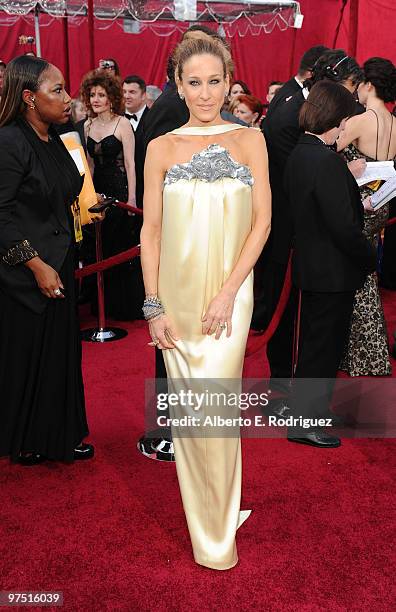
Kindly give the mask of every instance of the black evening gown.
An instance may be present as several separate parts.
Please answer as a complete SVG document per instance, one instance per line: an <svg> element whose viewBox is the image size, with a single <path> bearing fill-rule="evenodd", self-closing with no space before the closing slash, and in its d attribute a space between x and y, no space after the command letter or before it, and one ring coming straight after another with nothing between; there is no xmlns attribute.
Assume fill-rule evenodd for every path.
<svg viewBox="0 0 396 612"><path fill-rule="evenodd" d="M48 304L43 314L36 314L9 296L0 288L0 456L8 455L15 461L21 452L37 452L52 460L72 461L74 449L88 433L81 366L81 346L76 304L74 275L75 261L75 245L73 239L59 274L65 288L66 299L48 299ZM59 176L56 197L61 198L68 210L71 228L73 224L69 203L73 180L62 163L61 142L42 143L42 158L46 160L46 170Z"/></svg>
<svg viewBox="0 0 396 612"><path fill-rule="evenodd" d="M105 294L105 306L106 314L117 320L132 320L142 317L141 308L144 297L141 277L140 258L116 266L105 272L104 278ZM126 202L128 198L128 186L123 154L123 146L120 140L114 134L104 138L98 142L87 136L87 148L90 156L94 162L94 173L93 180L96 192L104 194L109 197L113 197L122 202ZM138 244L141 225L140 218L128 215L127 211L116 207L111 207L102 223L102 237L104 258L120 253ZM83 253L91 237L85 234ZM93 230L89 227L88 232ZM93 307L97 306L94 301Z"/></svg>

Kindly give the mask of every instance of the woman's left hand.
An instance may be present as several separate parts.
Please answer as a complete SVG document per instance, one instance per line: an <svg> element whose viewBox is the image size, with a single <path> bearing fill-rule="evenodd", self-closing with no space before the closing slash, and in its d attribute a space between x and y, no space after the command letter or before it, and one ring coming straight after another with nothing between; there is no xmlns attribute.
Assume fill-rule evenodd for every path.
<svg viewBox="0 0 396 612"><path fill-rule="evenodd" d="M213 335L215 332L215 339L219 339L223 331L226 329L226 336L230 338L232 331L232 317L235 298L235 294L224 290L221 290L212 300L209 305L206 312L202 318L202 334Z"/></svg>

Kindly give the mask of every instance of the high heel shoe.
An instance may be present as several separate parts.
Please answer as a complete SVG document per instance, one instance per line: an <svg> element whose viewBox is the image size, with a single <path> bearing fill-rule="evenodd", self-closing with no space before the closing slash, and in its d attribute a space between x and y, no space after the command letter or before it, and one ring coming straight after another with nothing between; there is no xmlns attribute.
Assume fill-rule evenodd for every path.
<svg viewBox="0 0 396 612"><path fill-rule="evenodd" d="M83 460L90 459L94 457L94 447L92 444L82 443L82 444L74 449L74 460Z"/></svg>

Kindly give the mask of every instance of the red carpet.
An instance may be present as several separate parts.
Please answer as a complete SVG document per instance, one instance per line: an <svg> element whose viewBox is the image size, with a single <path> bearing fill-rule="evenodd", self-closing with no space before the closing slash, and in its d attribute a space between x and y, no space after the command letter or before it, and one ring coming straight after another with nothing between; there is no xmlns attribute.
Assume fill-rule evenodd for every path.
<svg viewBox="0 0 396 612"><path fill-rule="evenodd" d="M8 460L0 460L1 505L0 590L64 591L64 611L102 611L203 610L298 612L345 612L367 610L382 612L394 610L395 594L393 525L395 517L395 440L345 440L340 449L325 451L291 444L284 440L244 440L244 508L253 508L253 515L238 533L239 566L228 572L216 572L194 565L180 499L174 465L149 461L136 451L136 441L143 428L144 378L153 375L152 349L147 346L146 324L142 322L128 324L128 338L105 346L84 344L84 364L89 423L98 456L92 461L68 465L47 463L33 468L9 465ZM256 378L268 373L263 351L247 359L245 374ZM396 329L396 293L383 292L389 331Z"/></svg>

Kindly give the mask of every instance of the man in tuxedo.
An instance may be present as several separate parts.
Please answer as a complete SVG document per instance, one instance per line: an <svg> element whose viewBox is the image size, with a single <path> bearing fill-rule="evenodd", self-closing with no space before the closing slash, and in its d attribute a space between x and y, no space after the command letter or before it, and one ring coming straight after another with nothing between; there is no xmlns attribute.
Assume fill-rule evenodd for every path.
<svg viewBox="0 0 396 612"><path fill-rule="evenodd" d="M307 50L302 57L300 63L298 73L285 83L276 92L272 99L268 101L270 102L266 118L269 118L278 106L297 92L302 90L304 81L312 77L312 70L317 60L324 52L329 50L328 48L322 45L318 45Z"/></svg>
<svg viewBox="0 0 396 612"><path fill-rule="evenodd" d="M146 98L146 83L142 78L136 75L130 75L125 78L123 82L123 92L125 104L125 115L129 120L134 131L135 139L135 162L136 184L136 204L138 208L143 208L143 177L144 155L143 132L143 120L149 111Z"/></svg>
<svg viewBox="0 0 396 612"><path fill-rule="evenodd" d="M134 130L135 133L143 116L147 111L146 88L146 82L138 75L130 75L125 78L123 82L123 92L125 104L125 116L129 119Z"/></svg>
<svg viewBox="0 0 396 612"><path fill-rule="evenodd" d="M291 238L288 205L283 190L283 169L288 157L298 140L300 133L298 122L298 112L304 101L303 90L303 84L304 80L312 77L312 70L321 55L329 49L321 45L308 49L301 58L298 73L277 90L269 105L265 118L262 122L261 127L266 139L269 161L269 167L272 196L272 230L267 244L256 265L255 272L255 303L251 327L258 331L265 329L268 325L278 302L286 270L290 249ZM282 269L274 273L268 271L269 259L274 259L270 253L273 246L277 249L276 262L282 264ZM285 372L273 374L277 377L286 376ZM282 117L277 115L281 108ZM271 301L270 295L274 296Z"/></svg>
<svg viewBox="0 0 396 612"><path fill-rule="evenodd" d="M300 110L309 92L309 88L316 82L325 79L340 83L353 93L362 78L362 72L356 61L346 55L343 50L329 50L316 60L314 69L305 89L298 86L298 90L293 96L279 99L280 90L270 105L271 115L266 117L263 128L269 156L269 172L272 195L272 215L271 234L263 252L262 280L261 285L264 289L263 294L256 297L252 327L262 329L267 328L276 309L285 280L287 267L292 247L293 229L289 199L284 190L284 171L287 160L298 142L301 132L298 119ZM296 293L292 290L281 320L275 332L267 345L267 352L271 373L271 388L284 397L273 403L273 411L280 416L287 414L288 408L289 381L292 375L293 342L294 324L296 312ZM273 106L278 97L277 105Z"/></svg>

